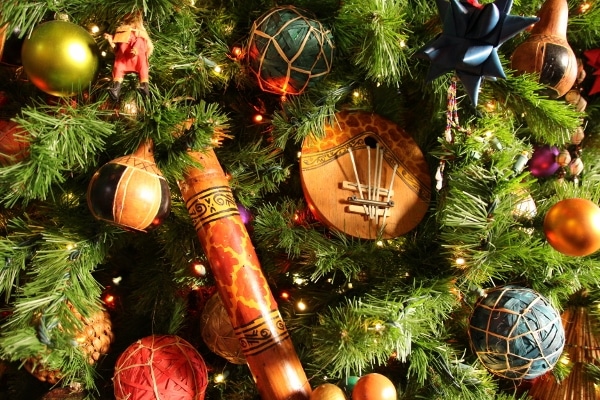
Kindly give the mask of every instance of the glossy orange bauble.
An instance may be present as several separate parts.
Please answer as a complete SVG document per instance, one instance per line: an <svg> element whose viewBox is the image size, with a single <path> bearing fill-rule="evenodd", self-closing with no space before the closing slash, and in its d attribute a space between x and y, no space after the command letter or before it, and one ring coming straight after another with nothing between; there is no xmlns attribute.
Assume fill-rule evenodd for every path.
<svg viewBox="0 0 600 400"><path fill-rule="evenodd" d="M397 400L397 393L394 385L386 376L376 373L372 373L364 375L360 378L354 387L352 393L352 400Z"/></svg>
<svg viewBox="0 0 600 400"><path fill-rule="evenodd" d="M566 255L573 256L585 256L593 253L600 249L600 208L593 202L587 199L575 198L560 201L550 208L545 217L543 226L546 237L550 245L558 251Z"/></svg>
<svg viewBox="0 0 600 400"><path fill-rule="evenodd" d="M345 394L342 389L335 385L330 383L326 383L319 386L313 390L310 396L310 400L346 400Z"/></svg>

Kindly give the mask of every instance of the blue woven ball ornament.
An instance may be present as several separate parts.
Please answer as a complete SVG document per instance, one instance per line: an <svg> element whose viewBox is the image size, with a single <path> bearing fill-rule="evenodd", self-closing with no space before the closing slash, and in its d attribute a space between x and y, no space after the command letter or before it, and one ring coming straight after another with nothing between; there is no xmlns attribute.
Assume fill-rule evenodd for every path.
<svg viewBox="0 0 600 400"><path fill-rule="evenodd" d="M533 379L552 369L561 355L565 341L565 335L560 315L543 296L533 290L517 286L507 285L488 290L487 295L479 299L470 318L469 325L469 336L472 348L483 365L493 374L512 380Z"/></svg>
<svg viewBox="0 0 600 400"><path fill-rule="evenodd" d="M249 69L256 77L261 90L281 95L294 94L300 94L313 84L330 72L333 57L334 45L331 32L323 27L321 23L304 15L304 12L292 6L273 8L254 22L250 35L247 52L247 60Z"/></svg>

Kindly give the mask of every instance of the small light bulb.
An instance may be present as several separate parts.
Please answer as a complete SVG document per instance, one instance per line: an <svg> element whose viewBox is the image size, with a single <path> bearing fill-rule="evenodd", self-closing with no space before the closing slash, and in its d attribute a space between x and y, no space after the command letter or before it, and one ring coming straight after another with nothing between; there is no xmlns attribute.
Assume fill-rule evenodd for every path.
<svg viewBox="0 0 600 400"><path fill-rule="evenodd" d="M217 65L217 66L214 67L214 72L218 74L220 74L222 72L222 68L221 67Z"/></svg>
<svg viewBox="0 0 600 400"><path fill-rule="evenodd" d="M193 266L194 271L197 275L202 276L204 276L206 273L206 267L201 263L194 263Z"/></svg>
<svg viewBox="0 0 600 400"><path fill-rule="evenodd" d="M297 310L298 309L300 311L305 311L307 309L307 305L301 300L296 303Z"/></svg>
<svg viewBox="0 0 600 400"><path fill-rule="evenodd" d="M253 119L255 121L253 122L259 123L263 121L263 116L260 114L256 114Z"/></svg>
<svg viewBox="0 0 600 400"><path fill-rule="evenodd" d="M214 378L214 382L218 384L219 383L223 383L225 380L225 376L222 374L216 374Z"/></svg>

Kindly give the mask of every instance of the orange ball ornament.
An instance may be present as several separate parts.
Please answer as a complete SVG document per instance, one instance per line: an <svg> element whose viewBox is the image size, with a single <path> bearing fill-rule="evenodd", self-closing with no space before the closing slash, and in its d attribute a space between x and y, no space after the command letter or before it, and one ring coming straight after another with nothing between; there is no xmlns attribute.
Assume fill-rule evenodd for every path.
<svg viewBox="0 0 600 400"><path fill-rule="evenodd" d="M593 253L600 249L600 209L597 204L587 199L575 198L560 201L550 208L545 217L543 226L546 237L550 245L558 251L566 255L573 256L585 256Z"/></svg>
<svg viewBox="0 0 600 400"><path fill-rule="evenodd" d="M313 390L310 396L310 400L346 400L346 397L342 389L335 385L330 383L324 383Z"/></svg>
<svg viewBox="0 0 600 400"><path fill-rule="evenodd" d="M360 378L354 387L352 393L352 400L397 400L397 393L394 384L386 376L376 373L372 373L364 375Z"/></svg>

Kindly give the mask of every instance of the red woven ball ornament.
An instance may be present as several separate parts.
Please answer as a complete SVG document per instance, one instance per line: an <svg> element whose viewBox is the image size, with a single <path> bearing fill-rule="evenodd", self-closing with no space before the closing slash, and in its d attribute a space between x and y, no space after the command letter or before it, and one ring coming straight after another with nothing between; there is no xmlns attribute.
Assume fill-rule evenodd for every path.
<svg viewBox="0 0 600 400"><path fill-rule="evenodd" d="M192 345L180 337L173 335L153 335L141 339L127 348L118 358L113 379L115 400L203 400L208 382L208 375L206 366L202 357Z"/></svg>

